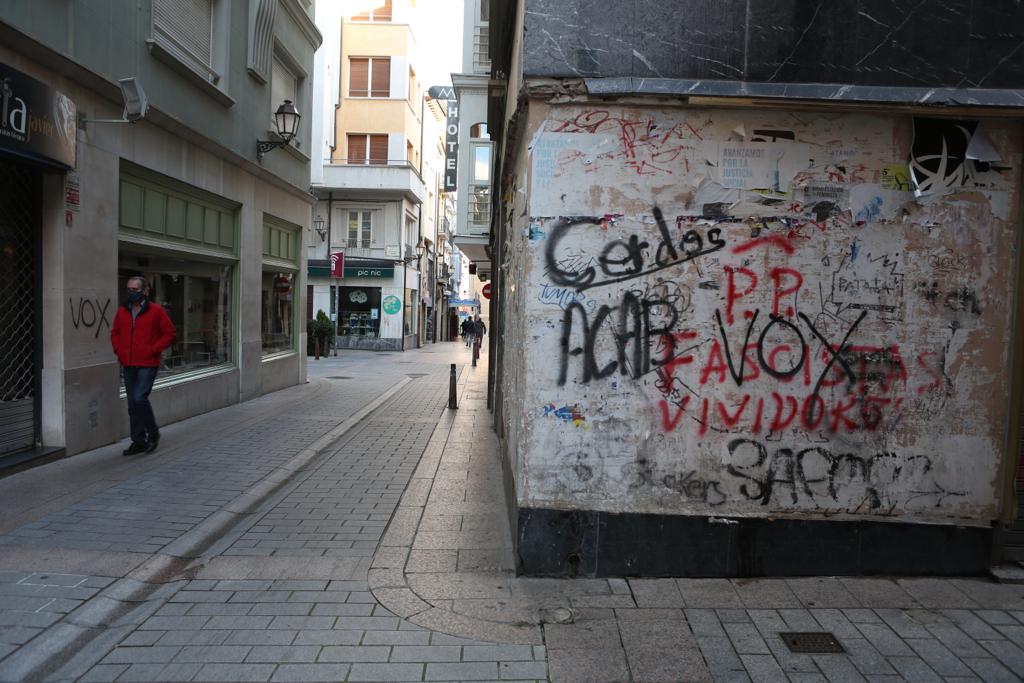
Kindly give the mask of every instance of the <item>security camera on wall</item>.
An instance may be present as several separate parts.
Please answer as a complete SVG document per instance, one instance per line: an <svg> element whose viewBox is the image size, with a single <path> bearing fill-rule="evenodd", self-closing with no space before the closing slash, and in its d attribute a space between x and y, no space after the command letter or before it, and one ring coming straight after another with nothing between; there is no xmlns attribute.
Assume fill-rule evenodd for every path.
<svg viewBox="0 0 1024 683"><path fill-rule="evenodd" d="M120 85L124 104L124 119L129 122L134 122L143 118L148 110L148 99L144 91L135 77L121 79L118 81Z"/></svg>

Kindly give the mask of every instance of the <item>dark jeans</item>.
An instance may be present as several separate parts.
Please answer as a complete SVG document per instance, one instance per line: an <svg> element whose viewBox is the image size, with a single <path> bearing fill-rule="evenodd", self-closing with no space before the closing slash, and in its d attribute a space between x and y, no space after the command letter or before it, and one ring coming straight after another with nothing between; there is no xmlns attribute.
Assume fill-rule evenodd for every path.
<svg viewBox="0 0 1024 683"><path fill-rule="evenodd" d="M158 433L158 428L152 408L148 398L159 368L150 367L124 366L123 374L130 420L132 442L138 444L146 444L151 438L155 438Z"/></svg>

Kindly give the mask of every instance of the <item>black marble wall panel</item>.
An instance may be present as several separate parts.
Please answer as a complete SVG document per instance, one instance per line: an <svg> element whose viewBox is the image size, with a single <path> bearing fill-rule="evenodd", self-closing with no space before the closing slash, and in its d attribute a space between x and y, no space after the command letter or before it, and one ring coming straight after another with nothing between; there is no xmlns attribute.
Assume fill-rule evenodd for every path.
<svg viewBox="0 0 1024 683"><path fill-rule="evenodd" d="M836 83L889 87L1020 88L1024 85L1024 3L1011 0L525 0L524 71L526 75L563 77L582 76L729 80L772 83Z"/></svg>
<svg viewBox="0 0 1024 683"><path fill-rule="evenodd" d="M692 516L557 510L541 508L518 509L517 548L519 573L536 576L636 576L737 577L847 575L904 575L957 576L984 575L988 572L993 530L986 528L892 522L746 518L724 519Z"/></svg>

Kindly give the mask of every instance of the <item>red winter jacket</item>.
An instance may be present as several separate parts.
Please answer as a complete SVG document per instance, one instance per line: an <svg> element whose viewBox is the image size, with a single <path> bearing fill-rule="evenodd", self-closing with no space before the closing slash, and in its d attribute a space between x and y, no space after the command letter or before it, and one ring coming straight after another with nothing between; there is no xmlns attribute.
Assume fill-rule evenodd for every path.
<svg viewBox="0 0 1024 683"><path fill-rule="evenodd" d="M159 367L161 354L172 344L176 337L176 329L164 309L158 304L146 300L133 324L131 311L126 304L118 307L111 332L111 342L120 364L124 366Z"/></svg>

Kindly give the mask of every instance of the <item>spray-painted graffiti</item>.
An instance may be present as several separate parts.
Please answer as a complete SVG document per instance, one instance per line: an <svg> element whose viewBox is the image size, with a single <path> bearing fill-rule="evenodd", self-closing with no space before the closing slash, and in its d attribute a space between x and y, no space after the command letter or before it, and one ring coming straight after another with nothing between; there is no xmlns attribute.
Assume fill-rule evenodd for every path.
<svg viewBox="0 0 1024 683"><path fill-rule="evenodd" d="M985 518L994 508L991 479L1002 441L1012 281L1014 232L971 183L982 182L961 143L974 137L938 125L935 139L915 141L909 120L775 117L769 121L698 119L612 107L605 110L572 108L545 121L537 137L546 143L543 186L518 220L509 272L521 273L527 326L509 339L531 357L511 374L531 407L517 453L544 461L545 467L524 466L531 496L570 506L576 493L629 511L715 509L714 514L819 511L883 516L905 514ZM723 150L747 150L756 175L774 179L770 188L735 187L723 181ZM991 173L983 190L1015 198L1015 190ZM942 198L965 187L975 191L968 197ZM989 137L1003 144L1014 136L1005 131ZM958 148L941 152L941 143L955 138ZM917 204L913 189L931 198Z"/></svg>
<svg viewBox="0 0 1024 683"><path fill-rule="evenodd" d="M581 426L587 419L582 413L578 405L557 407L552 403L550 403L542 408L542 413L545 417L551 415L565 422L570 423L577 427Z"/></svg>
<svg viewBox="0 0 1024 683"><path fill-rule="evenodd" d="M110 309L112 302L110 298L103 300L80 297L76 300L69 297L69 306L72 325L76 329L82 328L94 330L94 338L97 338L105 325L109 330L112 322L108 316L114 312Z"/></svg>
<svg viewBox="0 0 1024 683"><path fill-rule="evenodd" d="M936 480L932 458L925 455L901 456L891 451L862 455L851 452L837 452L821 446L803 448L771 447L754 439L733 439L728 444L726 472L740 482L738 489L741 496L765 506L775 502L783 506L808 502L818 507L832 507L834 503L842 501L852 510L893 513L900 504L917 507L940 506L951 498L963 497L966 492L944 486ZM889 493L895 490L910 495L897 500Z"/></svg>

